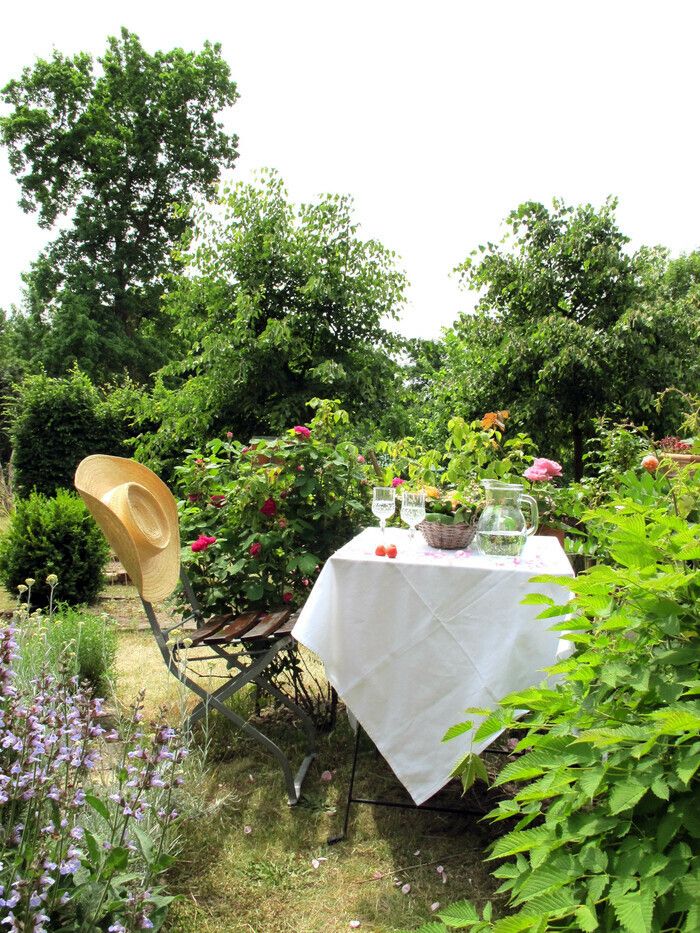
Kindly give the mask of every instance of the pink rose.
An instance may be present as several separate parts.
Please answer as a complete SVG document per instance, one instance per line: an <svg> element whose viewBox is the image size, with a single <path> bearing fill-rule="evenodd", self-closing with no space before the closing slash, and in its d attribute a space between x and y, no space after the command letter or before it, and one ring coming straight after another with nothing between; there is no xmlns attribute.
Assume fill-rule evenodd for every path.
<svg viewBox="0 0 700 933"><path fill-rule="evenodd" d="M287 520L284 518L280 518L278 521L278 525L280 529L285 529L287 526Z"/></svg>
<svg viewBox="0 0 700 933"><path fill-rule="evenodd" d="M399 477L394 477L391 484L393 488L397 488L399 486L405 483L405 480Z"/></svg>
<svg viewBox="0 0 700 933"><path fill-rule="evenodd" d="M536 469L534 465L524 471L523 476L531 482L538 482L550 480L549 474L545 471Z"/></svg>
<svg viewBox="0 0 700 933"><path fill-rule="evenodd" d="M306 578L302 578L302 584L304 587L308 587L310 583L310 581L309 579L305 577Z"/></svg>
<svg viewBox="0 0 700 933"><path fill-rule="evenodd" d="M284 592L282 598L285 603L290 603L293 599L293 595L292 593L287 591L288 592Z"/></svg>
<svg viewBox="0 0 700 933"><path fill-rule="evenodd" d="M205 466L205 462L203 459L199 458L195 460L195 464L200 468Z"/></svg>
<svg viewBox="0 0 700 933"><path fill-rule="evenodd" d="M364 464L366 461L365 457L361 454L357 456L357 462L361 464Z"/></svg>
<svg viewBox="0 0 700 933"><path fill-rule="evenodd" d="M229 431L227 431L226 434L227 439L232 439L234 435L233 436L233 432Z"/></svg>
<svg viewBox="0 0 700 933"><path fill-rule="evenodd" d="M260 542L255 542L250 546L249 551L250 555L255 558L259 557L262 551L262 546Z"/></svg>
<svg viewBox="0 0 700 933"><path fill-rule="evenodd" d="M191 544L191 550L194 552L200 552L205 550L211 545L216 543L217 539L216 537L200 534L197 540Z"/></svg>
<svg viewBox="0 0 700 933"><path fill-rule="evenodd" d="M302 425L298 425L293 428L294 433L307 439L310 437L310 429Z"/></svg>
<svg viewBox="0 0 700 933"><path fill-rule="evenodd" d="M245 455L246 454L252 450L252 447L248 446L247 446L241 449L241 456Z"/></svg>
<svg viewBox="0 0 700 933"><path fill-rule="evenodd" d="M275 514L277 510L277 506L273 498L267 498L260 510L260 512L267 517L271 517Z"/></svg>
<svg viewBox="0 0 700 933"><path fill-rule="evenodd" d="M545 472L551 477L560 476L562 472L562 468L560 464L555 461L545 458L535 458L533 465L534 468Z"/></svg>
<svg viewBox="0 0 700 933"><path fill-rule="evenodd" d="M644 457L641 462L642 467L651 473L656 471L659 465L659 461L655 455L651 454Z"/></svg>
<svg viewBox="0 0 700 933"><path fill-rule="evenodd" d="M297 467L297 471L300 472L304 471L304 465L302 464L298 464Z"/></svg>

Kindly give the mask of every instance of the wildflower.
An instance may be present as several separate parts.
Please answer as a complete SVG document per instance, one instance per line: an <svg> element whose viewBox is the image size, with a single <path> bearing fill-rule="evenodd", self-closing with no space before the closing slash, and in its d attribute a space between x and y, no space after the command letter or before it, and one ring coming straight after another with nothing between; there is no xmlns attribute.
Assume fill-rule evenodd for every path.
<svg viewBox="0 0 700 933"><path fill-rule="evenodd" d="M250 545L249 552L251 556L255 558L259 557L262 551L262 544L259 542L255 542Z"/></svg>
<svg viewBox="0 0 700 933"><path fill-rule="evenodd" d="M46 583L51 587L55 587L58 583L58 578L56 574L52 573L46 577Z"/></svg>
<svg viewBox="0 0 700 933"><path fill-rule="evenodd" d="M26 583L27 587L32 587L35 583L36 582L34 578L26 578L25 581L25 585Z"/></svg>
<svg viewBox="0 0 700 933"><path fill-rule="evenodd" d="M309 438L311 433L308 427L298 425L293 428L294 433L307 439Z"/></svg>
<svg viewBox="0 0 700 933"><path fill-rule="evenodd" d="M642 467L650 473L656 471L659 465L659 461L656 456L651 454L644 457L641 462Z"/></svg>
<svg viewBox="0 0 700 933"><path fill-rule="evenodd" d="M267 517L271 517L275 514L277 510L277 506L275 500L271 498L267 498L260 510L260 512Z"/></svg>
<svg viewBox="0 0 700 933"><path fill-rule="evenodd" d="M27 592L28 588L25 584L19 584L17 588L19 593L22 594L26 592Z"/></svg>
<svg viewBox="0 0 700 933"><path fill-rule="evenodd" d="M394 477L392 480L391 487L396 488L401 485L405 483L405 479L398 477Z"/></svg>

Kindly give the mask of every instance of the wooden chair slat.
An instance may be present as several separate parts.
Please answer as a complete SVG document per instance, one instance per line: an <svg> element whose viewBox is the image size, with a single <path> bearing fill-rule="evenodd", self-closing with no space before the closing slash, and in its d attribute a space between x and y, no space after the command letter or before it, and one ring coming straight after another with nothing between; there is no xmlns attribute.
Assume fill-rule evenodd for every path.
<svg viewBox="0 0 700 933"><path fill-rule="evenodd" d="M191 641L192 645L197 645L211 636L223 628L233 617L233 612L228 614L212 617L207 624L189 633L187 637ZM181 647L182 643L178 646Z"/></svg>
<svg viewBox="0 0 700 933"><path fill-rule="evenodd" d="M280 609L266 614L260 619L257 625L246 634L245 638L255 638L266 637L278 633L280 628L287 622L291 614L291 610L287 609Z"/></svg>
<svg viewBox="0 0 700 933"><path fill-rule="evenodd" d="M238 616L231 622L206 639L206 643L229 643L246 635L250 630L254 628L263 614L260 610L256 610L244 613Z"/></svg>

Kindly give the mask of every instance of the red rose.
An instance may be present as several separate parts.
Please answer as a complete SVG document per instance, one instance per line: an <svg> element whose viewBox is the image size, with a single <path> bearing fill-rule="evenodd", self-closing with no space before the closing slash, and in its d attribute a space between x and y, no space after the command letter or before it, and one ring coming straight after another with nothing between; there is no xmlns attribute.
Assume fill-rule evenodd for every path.
<svg viewBox="0 0 700 933"><path fill-rule="evenodd" d="M277 506L273 498L268 498L263 505L260 510L261 513L267 517L271 517L275 514L277 510Z"/></svg>
<svg viewBox="0 0 700 933"><path fill-rule="evenodd" d="M282 598L285 603L290 603L293 599L293 595L292 593L287 591L288 592L284 592Z"/></svg>
<svg viewBox="0 0 700 933"><path fill-rule="evenodd" d="M200 493L191 493L193 494L188 494L188 498L189 502L194 503L198 501L202 498L202 494Z"/></svg>
<svg viewBox="0 0 700 933"><path fill-rule="evenodd" d="M262 550L262 546L260 542L255 542L249 547L249 552L252 557L257 558L261 554Z"/></svg>
<svg viewBox="0 0 700 933"><path fill-rule="evenodd" d="M226 502L226 496L221 494L217 494L210 497L210 502L213 506L217 508L221 508Z"/></svg>
<svg viewBox="0 0 700 933"><path fill-rule="evenodd" d="M200 534L197 540L191 544L191 550L194 552L200 552L205 550L212 544L216 543L217 539L216 537Z"/></svg>

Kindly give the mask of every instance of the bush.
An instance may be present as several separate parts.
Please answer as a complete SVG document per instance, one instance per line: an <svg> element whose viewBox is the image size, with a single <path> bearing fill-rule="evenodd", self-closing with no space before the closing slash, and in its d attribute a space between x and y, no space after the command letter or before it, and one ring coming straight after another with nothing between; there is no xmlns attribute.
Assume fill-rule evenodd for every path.
<svg viewBox="0 0 700 933"><path fill-rule="evenodd" d="M7 532L0 540L0 580L9 590L15 590L29 578L35 579L31 594L31 602L34 607L49 605L50 588L46 582L47 575L54 574L58 577L56 596L63 602L73 605L93 602L103 582L103 568L108 555L107 543L82 501L75 495L65 490L59 490L54 498L48 498L38 493L32 493L27 500L18 500Z"/></svg>
<svg viewBox="0 0 700 933"><path fill-rule="evenodd" d="M80 683L88 682L94 694L103 696L109 693L113 679L118 639L115 622L107 616L99 616L84 610L62 606L53 615L47 616L37 611L24 620L19 630L21 645L21 663L18 667L18 673L22 682L35 681L45 665L54 673L61 671L77 677Z"/></svg>
<svg viewBox="0 0 700 933"><path fill-rule="evenodd" d="M105 398L84 373L75 368L67 377L55 379L44 374L28 376L19 387L18 394L11 407L12 436L14 451L15 485L21 496L33 490L52 496L57 488L71 488L76 467L85 456L95 453L129 456L125 440L131 432L130 421L138 389L130 383L120 387L110 387Z"/></svg>
<svg viewBox="0 0 700 933"><path fill-rule="evenodd" d="M210 612L302 604L326 558L354 535L369 516L369 485L357 446L347 441L348 415L332 402L313 401L318 410L309 427L297 425L280 438L260 441L244 449L237 441L217 439L209 443L206 457L192 451L185 465L176 470L183 495L180 512L181 528L188 571L198 598Z"/></svg>

